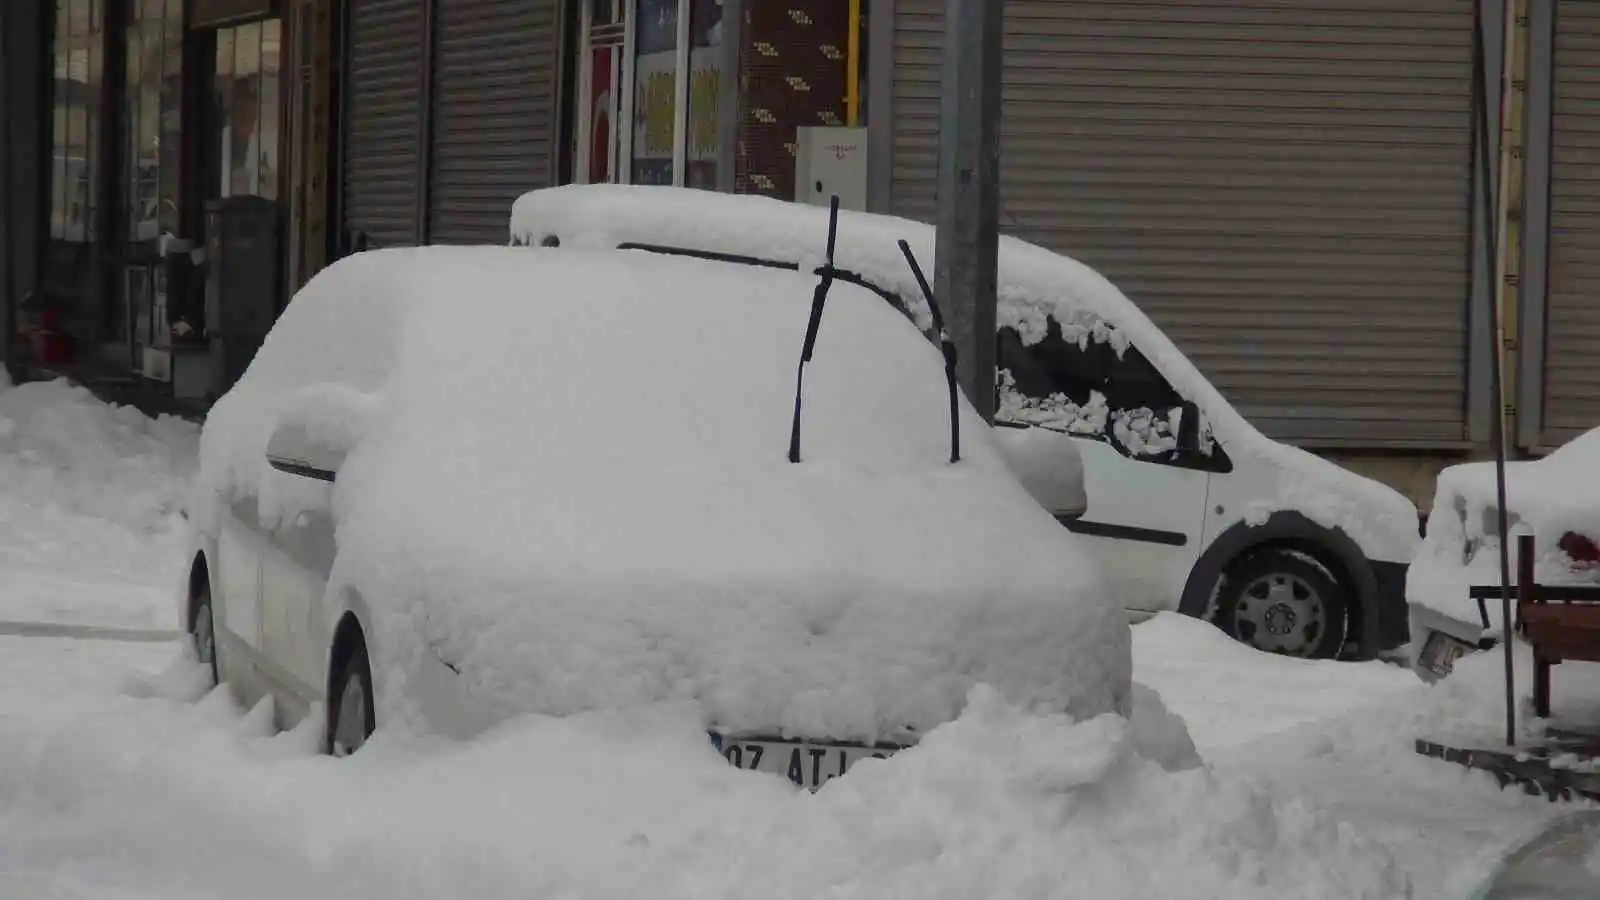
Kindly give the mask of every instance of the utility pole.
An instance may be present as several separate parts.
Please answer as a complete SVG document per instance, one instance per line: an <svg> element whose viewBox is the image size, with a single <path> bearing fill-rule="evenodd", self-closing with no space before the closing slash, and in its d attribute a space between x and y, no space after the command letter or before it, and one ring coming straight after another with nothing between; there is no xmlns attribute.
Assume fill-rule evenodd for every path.
<svg viewBox="0 0 1600 900"><path fill-rule="evenodd" d="M935 291L948 313L949 333L959 352L958 379L970 402L989 423L995 412L996 329L1001 90L1004 0L946 0L939 165L935 279Z"/></svg>

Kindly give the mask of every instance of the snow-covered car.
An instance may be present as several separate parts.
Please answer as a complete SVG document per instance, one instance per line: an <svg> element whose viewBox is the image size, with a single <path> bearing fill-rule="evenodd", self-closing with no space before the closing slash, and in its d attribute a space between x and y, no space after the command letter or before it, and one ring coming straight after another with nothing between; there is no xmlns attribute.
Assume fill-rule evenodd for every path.
<svg viewBox="0 0 1600 900"><path fill-rule="evenodd" d="M1408 572L1407 593L1411 605L1412 659L1419 672L1430 678L1447 675L1455 660L1503 630L1500 602L1492 601L1482 607L1470 597L1471 587L1500 585L1499 501L1494 461L1461 464L1444 469L1439 475L1422 545ZM1526 531L1535 539L1535 577L1540 584L1600 584L1600 427L1575 438L1542 459L1506 463L1507 523L1514 539L1507 552L1513 584L1519 567L1515 536Z"/></svg>
<svg viewBox="0 0 1600 900"><path fill-rule="evenodd" d="M1391 488L1266 437L1241 416L1157 327L1108 280L1070 257L1006 236L1000 243L998 423L1005 455L1038 500L1069 529L1093 543L1118 597L1135 620L1171 609L1208 619L1239 640L1260 649L1294 656L1371 658L1408 640L1404 572L1419 539L1419 513L1413 503ZM540 189L519 197L512 212L509 241L517 246L634 250L690 256L766 269L811 271L822 258L827 209L764 198L671 188L593 185ZM931 313L896 242L905 239L926 270L933 268L934 228L894 216L842 213L835 261L857 281L900 307L933 339ZM1087 486L1087 510L1073 485Z"/></svg>
<svg viewBox="0 0 1600 900"><path fill-rule="evenodd" d="M963 403L961 461L950 462L951 410L941 354L877 295L845 283L833 287L805 386L799 461L789 459L796 374L817 279L659 256L438 246L365 252L336 262L296 294L237 385L215 403L202 432L191 580L180 610L201 657L244 704L274 697L280 727L324 715L327 750L342 755L362 746L376 726L391 723L468 736L512 714L561 715L677 703L696 709L730 761L815 786L859 759L903 746L959 714L970 691L985 684L1017 704L1085 717L1130 711L1130 632L1084 543L1060 530L1011 473L980 416Z"/></svg>

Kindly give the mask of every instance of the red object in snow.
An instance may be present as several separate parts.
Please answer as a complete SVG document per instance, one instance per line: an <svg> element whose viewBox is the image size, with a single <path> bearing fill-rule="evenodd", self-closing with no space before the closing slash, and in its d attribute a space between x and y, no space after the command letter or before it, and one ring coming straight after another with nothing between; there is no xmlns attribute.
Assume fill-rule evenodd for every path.
<svg viewBox="0 0 1600 900"><path fill-rule="evenodd" d="M1600 563L1600 549L1593 540L1575 532L1567 532L1561 539L1558 546L1567 556L1577 563L1590 564Z"/></svg>

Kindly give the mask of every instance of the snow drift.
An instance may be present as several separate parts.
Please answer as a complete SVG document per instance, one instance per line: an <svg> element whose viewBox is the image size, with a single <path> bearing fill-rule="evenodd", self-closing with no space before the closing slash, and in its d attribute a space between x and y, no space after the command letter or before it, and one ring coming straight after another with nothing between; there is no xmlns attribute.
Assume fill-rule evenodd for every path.
<svg viewBox="0 0 1600 900"><path fill-rule="evenodd" d="M1195 767L1170 772L1139 754L1124 718L1029 714L984 688L973 689L960 717L890 760L866 762L812 796L776 777L732 769L708 746L693 713L673 704L623 716L525 717L471 744L446 746L382 736L348 762L311 758L224 709L214 694L193 707L161 696L175 686L187 700L187 680L176 671L129 685L143 699L67 724L27 751L0 744L0 788L9 816L0 816L0 864L23 886L52 872L91 897L97 887L139 885L153 896L208 896L222 883L238 898L297 896L395 900L469 894L482 898L721 898L910 897L944 900L995 897L1113 900L1178 897L1200 900L1393 900L1410 896L1408 880L1384 849L1347 827L1255 782Z"/></svg>

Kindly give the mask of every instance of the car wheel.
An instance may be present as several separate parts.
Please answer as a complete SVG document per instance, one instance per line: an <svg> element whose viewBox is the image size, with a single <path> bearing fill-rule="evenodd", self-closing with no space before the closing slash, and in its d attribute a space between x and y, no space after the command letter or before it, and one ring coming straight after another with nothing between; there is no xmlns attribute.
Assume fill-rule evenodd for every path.
<svg viewBox="0 0 1600 900"><path fill-rule="evenodd" d="M210 677L210 686L214 687L220 683L220 670L218 662L216 634L211 597L208 585L201 585L191 632L191 640L198 661L208 669Z"/></svg>
<svg viewBox="0 0 1600 900"><path fill-rule="evenodd" d="M1345 638L1347 601L1345 590L1326 569L1305 554L1274 549L1250 555L1226 573L1215 607L1214 623L1233 638L1262 651L1303 658L1333 658L1340 652Z"/></svg>
<svg viewBox="0 0 1600 900"><path fill-rule="evenodd" d="M370 737L375 729L375 714L370 663L364 643L357 639L337 678L329 697L327 737L327 752L334 757L345 757L357 752Z"/></svg>

